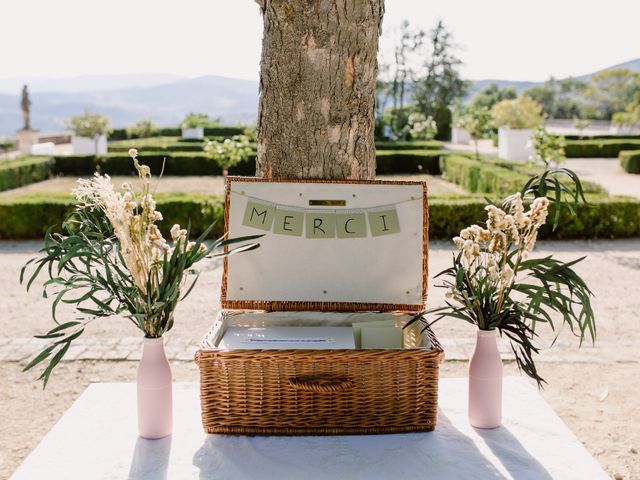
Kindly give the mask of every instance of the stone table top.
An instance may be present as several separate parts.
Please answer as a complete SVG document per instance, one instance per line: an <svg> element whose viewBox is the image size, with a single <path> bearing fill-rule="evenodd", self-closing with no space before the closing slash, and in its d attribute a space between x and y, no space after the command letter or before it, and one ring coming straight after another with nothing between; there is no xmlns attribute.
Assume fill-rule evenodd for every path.
<svg viewBox="0 0 640 480"><path fill-rule="evenodd" d="M100 383L90 385L12 476L13 480L56 479L192 479L368 479L508 479L527 480L564 479L607 479L607 475L529 382L519 377L506 377L504 381L503 426L493 430L474 429L467 421L467 379L440 379L438 426L434 432L384 435L304 437L262 437L206 435L201 426L198 383L174 383L174 433L162 440L145 440L137 436L136 413L136 385L131 383Z"/></svg>

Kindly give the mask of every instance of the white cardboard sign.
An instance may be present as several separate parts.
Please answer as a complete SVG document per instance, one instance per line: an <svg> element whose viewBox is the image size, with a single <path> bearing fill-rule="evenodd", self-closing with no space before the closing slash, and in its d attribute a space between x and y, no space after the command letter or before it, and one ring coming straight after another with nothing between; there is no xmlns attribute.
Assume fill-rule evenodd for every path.
<svg viewBox="0 0 640 480"><path fill-rule="evenodd" d="M307 182L260 181L230 177L228 192L228 238L264 233L258 249L229 257L227 267L227 287L226 300L373 303L423 305L423 249L427 247L424 220L424 184L420 182L341 183ZM281 205L307 212L335 210L338 217L345 212L362 211L366 213L393 209L397 214L398 230L389 235L373 235L367 218L366 235L348 238L338 236L332 237L308 238L303 224L301 236L275 233L272 227L261 231L246 223L247 204L255 199L275 205Z"/></svg>

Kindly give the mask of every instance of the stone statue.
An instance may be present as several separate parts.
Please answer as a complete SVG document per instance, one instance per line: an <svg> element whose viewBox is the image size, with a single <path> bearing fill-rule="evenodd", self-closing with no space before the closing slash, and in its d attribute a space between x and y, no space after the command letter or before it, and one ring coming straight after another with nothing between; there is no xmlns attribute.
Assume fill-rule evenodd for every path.
<svg viewBox="0 0 640 480"><path fill-rule="evenodd" d="M24 125L23 130L31 130L30 123L30 108L31 102L29 98L29 93L26 85L24 85L22 90L21 105L22 113L24 121Z"/></svg>

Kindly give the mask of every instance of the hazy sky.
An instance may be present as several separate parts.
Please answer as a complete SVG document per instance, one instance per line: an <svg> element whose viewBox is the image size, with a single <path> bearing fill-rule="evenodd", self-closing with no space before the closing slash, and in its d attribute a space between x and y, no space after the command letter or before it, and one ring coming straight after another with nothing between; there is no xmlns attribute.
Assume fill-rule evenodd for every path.
<svg viewBox="0 0 640 480"><path fill-rule="evenodd" d="M59 77L86 74L106 74L163 72L189 76L212 74L251 79L257 79L262 25L257 5L252 0L112 0L105 2L86 0L1 0L0 5L0 77L41 76ZM392 31L406 17L416 26L428 29L441 17L449 26L461 48L459 54L466 64L462 73L470 79L497 78L517 80L543 80L552 75L559 77L588 73L613 64L640 57L640 45L637 22L640 17L640 1L636 0L482 0L387 0L381 48L388 49Z"/></svg>

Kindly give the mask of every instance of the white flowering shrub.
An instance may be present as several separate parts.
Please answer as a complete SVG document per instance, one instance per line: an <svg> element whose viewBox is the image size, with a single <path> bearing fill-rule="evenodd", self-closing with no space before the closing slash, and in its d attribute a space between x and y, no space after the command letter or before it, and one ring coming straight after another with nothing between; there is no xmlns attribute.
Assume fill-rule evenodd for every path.
<svg viewBox="0 0 640 480"><path fill-rule="evenodd" d="M430 140L434 139L437 133L437 125L434 119L430 116L426 117L421 113L411 113L408 118L409 133L412 139L419 140Z"/></svg>
<svg viewBox="0 0 640 480"><path fill-rule="evenodd" d="M207 154L217 165L221 167L224 176L228 176L228 169L243 161L246 161L253 152L252 144L249 136L245 135L237 135L222 141L214 140L208 140L204 146L204 150Z"/></svg>

